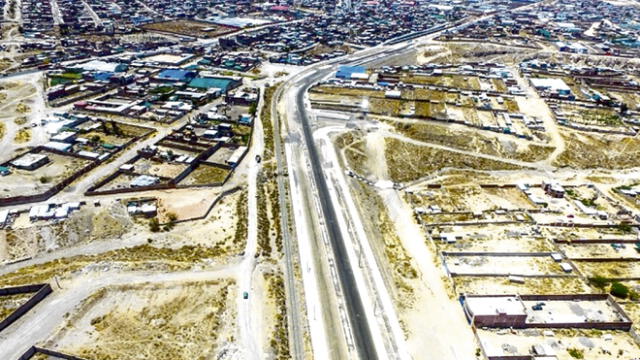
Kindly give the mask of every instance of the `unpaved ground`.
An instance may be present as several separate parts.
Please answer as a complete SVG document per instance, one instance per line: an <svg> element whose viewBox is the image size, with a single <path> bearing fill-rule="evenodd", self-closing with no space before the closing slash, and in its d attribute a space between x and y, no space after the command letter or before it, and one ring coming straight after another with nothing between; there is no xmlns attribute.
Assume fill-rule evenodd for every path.
<svg viewBox="0 0 640 360"><path fill-rule="evenodd" d="M498 156L509 159L513 159L530 162L535 162L544 160L553 152L554 148L546 145L516 139L511 136L476 130L471 130L467 127L460 125L444 125L420 121L402 121L391 123L395 131L413 139L425 142L449 146L461 150L472 151L489 155Z"/></svg>
<svg viewBox="0 0 640 360"><path fill-rule="evenodd" d="M460 294L464 293L481 295L492 294L532 294L536 295L541 294L574 294L591 293L592 291L585 281L580 278L575 277L571 278L526 278L524 284L515 283L510 281L507 277L456 277L454 280L456 293Z"/></svg>
<svg viewBox="0 0 640 360"><path fill-rule="evenodd" d="M532 346L542 344L546 345L554 349L558 360L593 359L603 360L624 359L632 359L640 356L640 350L628 333L620 331L574 330L570 329L564 330L557 329L553 330L553 336L543 336L543 329L518 330L511 333L505 331L478 329L478 335L488 354L492 356L509 355L528 355ZM569 349L574 349L576 353L580 353L582 357L577 357L569 353ZM603 334L609 334L612 340L606 340Z"/></svg>
<svg viewBox="0 0 640 360"><path fill-rule="evenodd" d="M41 253L68 247L84 242L99 240L117 239L135 227L122 204L115 203L99 208L84 208L77 212L73 213L69 219L58 223L47 223L43 221L35 226L29 222L27 214L22 215L16 222L12 229L0 230L0 262L35 256Z"/></svg>
<svg viewBox="0 0 640 360"><path fill-rule="evenodd" d="M185 189L165 191L154 193L159 201L159 214L161 222L167 221L167 214L171 213L176 215L176 220L184 220L204 216L212 203L221 193L221 188L200 188L198 189ZM231 195L227 199L223 199L217 204L221 205L230 202L234 202L235 196ZM215 209L222 213L216 217L223 219L224 210Z"/></svg>
<svg viewBox="0 0 640 360"><path fill-rule="evenodd" d="M0 321L4 320L7 317L11 314L18 308L28 301L35 293L25 293L27 294L6 295L0 296Z"/></svg>
<svg viewBox="0 0 640 360"><path fill-rule="evenodd" d="M578 169L585 168L624 169L640 166L640 140L636 138L626 137L614 135L598 135L574 131L562 130L561 134L566 145L566 149L556 160L554 164L556 166L562 167L566 166Z"/></svg>
<svg viewBox="0 0 640 360"><path fill-rule="evenodd" d="M232 281L159 285L125 286L104 288L91 296L69 320L65 327L47 342L55 348L68 353L96 360L103 360L116 358L124 360L145 358L175 360L212 358L220 355L220 350L228 340L233 342L235 331L235 309L233 305L236 289Z"/></svg>
<svg viewBox="0 0 640 360"><path fill-rule="evenodd" d="M495 170L514 170L521 169L521 167L509 163L486 159L425 146L410 144L400 140L391 138L386 140L386 157L391 179L398 182L402 182L414 180L431 175L435 172L443 168Z"/></svg>
<svg viewBox="0 0 640 360"><path fill-rule="evenodd" d="M3 123L5 128L5 134L0 140L0 146L3 150L2 160L6 160L20 148L26 146L30 146L43 143L47 139L46 134L43 128L39 127L32 129L31 136L26 142L18 143L13 142L22 126L15 123L14 119L21 116L27 116L27 123L41 120L50 110L46 105L44 99L44 93L42 73L35 73L0 81L0 123ZM30 109L27 113L23 113L26 108Z"/></svg>

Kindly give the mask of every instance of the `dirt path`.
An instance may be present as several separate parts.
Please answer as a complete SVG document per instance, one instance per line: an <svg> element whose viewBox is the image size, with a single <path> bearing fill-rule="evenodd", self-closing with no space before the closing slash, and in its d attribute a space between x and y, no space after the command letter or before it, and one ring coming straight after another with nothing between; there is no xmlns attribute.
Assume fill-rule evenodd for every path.
<svg viewBox="0 0 640 360"><path fill-rule="evenodd" d="M418 354L425 349L429 349L429 358L446 360L450 359L461 360L475 359L475 339L458 302L449 297L443 281L444 271L434 263L435 254L425 243L426 237L421 228L414 222L411 210L400 198L396 190L383 190L379 192L387 206L389 215L394 222L396 231L404 246L414 259L421 276L419 280L427 290L419 294L415 306L418 314L409 319L405 319L412 334L408 342L414 353Z"/></svg>
<svg viewBox="0 0 640 360"><path fill-rule="evenodd" d="M555 149L543 163L550 167L557 157L565 151L565 145L564 140L560 134L559 126L556 122L550 109L544 100L539 96L537 92L523 76L516 75L515 77L518 83L518 86L526 92L526 97L517 97L518 106L522 109L526 109L525 113L530 116L534 116L543 120L546 131L550 138L550 143ZM513 68L511 70L513 74L518 74L517 69Z"/></svg>
<svg viewBox="0 0 640 360"><path fill-rule="evenodd" d="M451 152L473 157L482 158L489 160L507 163L513 165L528 168L532 167L534 163L520 161L496 156L478 153L477 152L461 150L456 148L419 141L405 136L383 130L384 137L388 138L392 138L406 142L414 145L430 147L437 149Z"/></svg>
<svg viewBox="0 0 640 360"><path fill-rule="evenodd" d="M386 148L384 136L378 132L370 132L365 138L365 152L367 167L377 179L389 180L388 169L386 163L386 158L385 153Z"/></svg>

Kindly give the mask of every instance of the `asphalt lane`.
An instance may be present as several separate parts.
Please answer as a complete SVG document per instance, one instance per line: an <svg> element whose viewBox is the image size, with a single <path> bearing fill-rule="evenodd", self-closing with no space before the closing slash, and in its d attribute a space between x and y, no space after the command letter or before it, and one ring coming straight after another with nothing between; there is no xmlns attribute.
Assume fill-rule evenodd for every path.
<svg viewBox="0 0 640 360"><path fill-rule="evenodd" d="M304 102L304 95L314 83L330 73L330 69L316 72L304 79L304 84L296 95L296 102L298 114L302 125L303 133L309 154L313 178L315 182L321 206L332 247L337 272L345 300L347 311L352 329L352 333L357 351L360 358L374 360L378 358L375 349L360 296L344 242L337 219L336 213L331 200L318 152L315 146L309 119Z"/></svg>

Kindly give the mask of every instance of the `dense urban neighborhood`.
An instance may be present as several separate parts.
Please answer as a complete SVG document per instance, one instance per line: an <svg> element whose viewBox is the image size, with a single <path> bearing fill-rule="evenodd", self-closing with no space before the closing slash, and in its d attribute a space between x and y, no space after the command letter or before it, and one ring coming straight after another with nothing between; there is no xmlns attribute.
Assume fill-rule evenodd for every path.
<svg viewBox="0 0 640 360"><path fill-rule="evenodd" d="M254 359L640 360L640 2L633 0L281 0L267 3L249 0L0 0L0 360Z"/></svg>

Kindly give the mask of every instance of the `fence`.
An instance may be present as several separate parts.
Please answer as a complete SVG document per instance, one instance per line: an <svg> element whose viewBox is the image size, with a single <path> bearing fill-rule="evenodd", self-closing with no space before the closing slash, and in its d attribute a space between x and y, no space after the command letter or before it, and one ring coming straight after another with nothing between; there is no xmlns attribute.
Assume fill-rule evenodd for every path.
<svg viewBox="0 0 640 360"><path fill-rule="evenodd" d="M45 355L50 356L57 359L72 360L87 360L82 358L43 348L33 346L28 349L25 353L18 358L18 360L28 360L38 354L42 354Z"/></svg>
<svg viewBox="0 0 640 360"><path fill-rule="evenodd" d="M0 322L0 332L16 321L41 301L52 292L52 290L49 284L41 284L39 285L29 285L0 289L0 296L6 296L20 294L26 294L35 292L35 294L26 302L19 307L12 313Z"/></svg>

